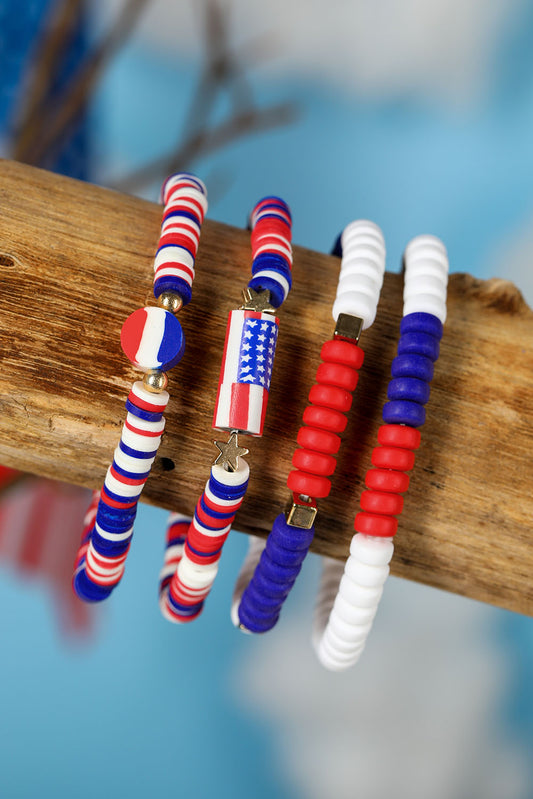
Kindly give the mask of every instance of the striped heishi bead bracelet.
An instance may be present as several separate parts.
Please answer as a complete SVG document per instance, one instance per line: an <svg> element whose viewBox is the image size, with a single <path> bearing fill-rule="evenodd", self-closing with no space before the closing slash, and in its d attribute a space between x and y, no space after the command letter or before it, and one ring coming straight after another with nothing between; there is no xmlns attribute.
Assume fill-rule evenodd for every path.
<svg viewBox="0 0 533 799"><path fill-rule="evenodd" d="M392 377L388 389L388 400L383 409L383 424L378 431L378 444L372 452L372 467L368 469L365 479L367 490L363 491L354 524L356 532L351 541L350 552L341 577L341 567L328 558L325 564L316 608L313 635L313 643L320 662L330 670L340 671L357 662L365 646L389 570L389 565L393 552L393 539L398 527L397 517L403 510L403 494L409 486L408 471L412 470L420 440L419 428L425 421L425 405L429 398L434 363L437 359L446 311L448 264L446 249L440 240L432 236L420 236L411 241L405 251L404 315L401 324L397 355L392 363Z"/></svg>
<svg viewBox="0 0 533 799"><path fill-rule="evenodd" d="M206 189L202 181L190 174L180 173L167 178L162 188L164 210L159 245L155 256L153 291L159 305L138 309L126 319L121 332L121 347L133 365L145 373L143 380L134 382L126 402L127 415L113 461L107 472L102 489L94 495L84 528L80 549L76 558L73 585L75 591L82 600L95 602L105 599L121 580L132 536L139 498L157 453L165 425L163 414L169 399L166 371L176 365L183 356L185 343L181 326L174 314L190 302L195 260L198 247L201 227L207 208Z"/></svg>
<svg viewBox="0 0 533 799"><path fill-rule="evenodd" d="M229 441L214 441L219 452L214 462L204 491L198 501L184 541L175 537L171 527L176 525L175 516L170 519L165 560L160 579L160 606L163 616L172 622L181 623L192 621L200 614L216 577L222 548L247 489L249 476L249 466L242 456L248 453L248 449L239 446L238 435L262 436L278 331L278 321L275 312L287 297L292 284L291 214L287 204L278 197L266 197L257 203L251 215L252 277L244 291L244 303L238 310L230 310L213 422L213 428L230 432ZM183 531L183 520L180 516L178 532Z"/></svg>
<svg viewBox="0 0 533 799"><path fill-rule="evenodd" d="M276 518L265 546L251 538L249 553L235 587L231 614L233 623L246 632L263 633L275 626L282 607L296 579L314 536L314 525L317 508L316 500L329 495L332 476L336 468L336 458L352 401L364 355L358 343L361 331L369 328L374 321L385 269L385 245L381 230L371 221L358 220L346 227L342 235L342 259L337 293L332 312L336 325L333 339L325 342L321 350L321 362L316 373L316 383L309 392L310 405L306 408L297 438L300 448L296 449L291 463L297 468L288 475L287 485L292 494L292 504L286 516L283 512Z"/></svg>

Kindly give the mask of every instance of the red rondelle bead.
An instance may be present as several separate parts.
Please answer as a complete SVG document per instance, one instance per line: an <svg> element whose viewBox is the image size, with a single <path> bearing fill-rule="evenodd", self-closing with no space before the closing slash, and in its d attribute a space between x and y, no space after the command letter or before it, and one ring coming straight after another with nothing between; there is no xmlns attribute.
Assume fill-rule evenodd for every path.
<svg viewBox="0 0 533 799"><path fill-rule="evenodd" d="M365 485L370 489L400 493L407 491L409 484L409 476L400 471L396 471L391 469L369 469L366 474L365 479Z"/></svg>
<svg viewBox="0 0 533 799"><path fill-rule="evenodd" d="M337 386L351 392L355 390L358 381L359 375L357 371L345 365L336 363L321 363L317 369L316 380L320 385L324 384L333 386Z"/></svg>
<svg viewBox="0 0 533 799"><path fill-rule="evenodd" d="M398 515L402 512L404 499L399 493L384 492L372 490L367 490L362 492L360 502L361 509L368 512L389 515Z"/></svg>
<svg viewBox="0 0 533 799"><path fill-rule="evenodd" d="M303 414L303 422L307 425L330 431L334 433L339 433L343 432L347 424L347 418L342 412L329 408L324 407L317 405L310 405L305 410Z"/></svg>
<svg viewBox="0 0 533 799"><path fill-rule="evenodd" d="M358 370L364 362L364 352L357 344L344 340L336 339L332 339L323 344L320 355L323 361L329 363L338 363Z"/></svg>
<svg viewBox="0 0 533 799"><path fill-rule="evenodd" d="M288 489L299 494L309 496L315 498L323 498L328 496L330 491L331 485L330 480L324 477L297 470L292 470L288 476L287 483Z"/></svg>
<svg viewBox="0 0 533 799"><path fill-rule="evenodd" d="M382 424L378 431L378 442L384 446L389 446L400 447L411 450L417 449L420 446L421 434L420 430L405 425L387 424Z"/></svg>
<svg viewBox="0 0 533 799"><path fill-rule="evenodd" d="M305 449L297 449L294 453L292 463L294 467L315 475L326 476L333 474L336 467L336 460L333 456Z"/></svg>
<svg viewBox="0 0 533 799"><path fill-rule="evenodd" d="M344 389L335 386L323 385L314 385L309 392L309 399L311 403L343 412L349 411L352 403L352 394Z"/></svg>
<svg viewBox="0 0 533 799"><path fill-rule="evenodd" d="M338 452L341 440L339 436L334 433L314 427L302 426L298 432L297 441L300 446L312 450L333 455Z"/></svg>
<svg viewBox="0 0 533 799"><path fill-rule="evenodd" d="M408 471L413 468L415 460L414 452L403 448L386 446L379 446L374 448L371 459L372 464L378 468L395 469L401 471Z"/></svg>
<svg viewBox="0 0 533 799"><path fill-rule="evenodd" d="M398 525L398 520L394 517L365 512L361 512L356 515L354 523L354 527L357 532L378 537L391 537L395 535Z"/></svg>

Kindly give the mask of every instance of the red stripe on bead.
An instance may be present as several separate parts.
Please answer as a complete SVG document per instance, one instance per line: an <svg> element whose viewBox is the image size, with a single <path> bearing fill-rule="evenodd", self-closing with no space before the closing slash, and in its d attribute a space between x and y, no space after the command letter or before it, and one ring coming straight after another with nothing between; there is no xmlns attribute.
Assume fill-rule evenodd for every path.
<svg viewBox="0 0 533 799"><path fill-rule="evenodd" d="M128 396L129 401L134 405L140 409L155 413L163 413L166 407L166 405L151 403L143 399L138 396L131 390Z"/></svg>
<svg viewBox="0 0 533 799"><path fill-rule="evenodd" d="M134 433L147 437L159 437L163 434L163 430L155 431L149 431L139 428L137 428L130 423L126 419L124 423L127 429Z"/></svg>

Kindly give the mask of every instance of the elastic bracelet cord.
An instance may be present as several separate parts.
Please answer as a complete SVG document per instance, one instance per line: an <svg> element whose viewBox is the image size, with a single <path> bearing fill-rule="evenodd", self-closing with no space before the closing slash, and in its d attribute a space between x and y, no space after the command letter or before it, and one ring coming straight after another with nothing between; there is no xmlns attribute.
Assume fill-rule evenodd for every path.
<svg viewBox="0 0 533 799"><path fill-rule="evenodd" d="M223 546L247 489L250 468L243 457L249 450L239 445L238 434L262 436L278 331L278 320L274 313L287 297L292 284L291 214L287 204L281 198L270 196L258 202L251 215L252 277L243 293L245 302L238 310L230 310L214 415L213 428L230 432L229 441L214 441L219 452L214 462L204 491L199 499L183 541L184 519L179 517L179 544L172 531L173 516L170 521L164 565L160 579L160 609L165 618L176 623L190 622L200 614L216 577Z"/></svg>
<svg viewBox="0 0 533 799"><path fill-rule="evenodd" d="M264 548L253 543L244 567L248 574L255 559L256 566L248 583L241 572L234 592L231 615L233 623L245 632L262 633L272 629L277 622L282 607L299 573L314 536L314 523L317 510L316 500L328 496L341 440L340 434L344 431L364 356L358 342L361 331L369 328L374 321L385 269L385 246L382 232L374 223L360 219L346 227L342 235L342 260L336 298L332 311L336 325L333 339L324 343L321 350L322 362L317 369L316 382L309 392L310 405L306 408L297 438L300 448L296 449L291 463L297 468L288 475L287 485L292 494L292 504L286 516L283 512L276 518Z"/></svg>
<svg viewBox="0 0 533 799"><path fill-rule="evenodd" d="M198 247L201 227L207 208L206 188L199 179L186 173L180 173L167 178L162 188L164 210L159 245L155 256L153 291L159 305L138 309L126 319L121 332L121 347L133 365L145 373L143 380L134 383L126 401L127 415L113 461L107 472L101 491L95 493L85 521L81 544L75 563L73 587L79 598L89 602L100 601L108 597L121 580L133 533L133 526L139 498L157 453L165 425L163 414L169 399L166 371L176 365L183 356L185 343L181 326L174 314L190 301L195 259Z"/></svg>
<svg viewBox="0 0 533 799"><path fill-rule="evenodd" d="M429 399L434 364L439 354L439 344L446 315L446 296L448 273L448 260L445 247L439 239L431 236L421 236L412 240L405 250L404 315L401 324L397 355L392 363L392 377L388 389L388 400L383 409L383 422L365 479L367 489L361 494L360 505L361 511L356 515L354 525L356 532L351 541L350 552L342 574L342 567L326 559L315 613L313 643L320 662L330 670L340 671L356 663L364 648L389 571L389 565L393 552L393 539L398 527L397 517L403 510L403 494L408 488L409 476L405 473L413 468L415 458L414 451L420 444L420 433L418 429L425 421L425 405Z"/></svg>

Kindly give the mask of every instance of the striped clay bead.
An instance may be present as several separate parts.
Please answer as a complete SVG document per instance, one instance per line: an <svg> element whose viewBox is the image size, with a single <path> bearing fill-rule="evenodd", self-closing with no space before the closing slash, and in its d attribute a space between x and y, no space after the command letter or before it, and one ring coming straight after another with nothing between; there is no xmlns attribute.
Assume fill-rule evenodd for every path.
<svg viewBox="0 0 533 799"><path fill-rule="evenodd" d="M378 432L378 444L372 452L372 465L365 477L366 490L362 493L360 502L361 510L355 517L354 526L356 531L335 599L331 590L321 592L317 607L313 642L320 661L329 670L342 670L357 662L364 648L389 570L389 563L393 553L393 539L403 507L403 494L407 489L410 480L406 473L414 466L414 452L420 444L420 433L418 429L425 421L425 406L430 396L429 384L433 376L433 364L439 353L439 344L446 315L446 293L448 264L445 246L433 236L421 236L410 242L405 253L404 315L401 324L397 355L392 364L387 403L383 410L383 423ZM331 582L329 574L325 572L324 579Z"/></svg>
<svg viewBox="0 0 533 799"><path fill-rule="evenodd" d="M86 527L76 562L73 586L79 597L87 601L99 601L107 597L122 577L132 537L139 498L154 462L165 426L163 414L169 399L168 393L162 388L150 392L141 381L135 381L126 401L127 416L122 429L121 437L101 490L94 499L90 511L91 524ZM162 188L164 207L161 236L155 261L154 296L158 296L166 290L181 296L184 305L190 300L195 258L199 241L200 229L207 207L205 185L194 176L182 173L169 177ZM180 324L171 312L160 307L147 307L136 311L127 318L121 331L121 344L126 355L136 367L144 371L163 372L177 364L183 355L185 342Z"/></svg>
<svg viewBox="0 0 533 799"><path fill-rule="evenodd" d="M294 494L316 499L328 496L331 488L331 478L336 468L336 457L340 444L340 436L347 423L346 413L350 410L364 356L363 350L352 340L337 337L324 343L320 353L322 362L316 371L316 382L309 392L310 405L306 408L297 438L300 448L295 451L292 462L295 469L288 475L287 486ZM314 526L306 530L288 524L283 513L273 523L265 549L258 560L253 576L244 590L236 613L231 616L235 622L237 615L240 627L251 632L266 632L276 624L283 605L296 579L314 536ZM342 234L342 256L339 283L333 313L336 322L340 313L363 318L363 328L368 328L374 320L385 268L385 246L381 230L370 221L360 220L349 225Z"/></svg>
<svg viewBox="0 0 533 799"><path fill-rule="evenodd" d="M291 236L292 217L288 205L279 197L271 196L258 201L250 216L252 252L252 278L247 286L257 291L269 290L271 304L278 308L286 298L292 286L292 259Z"/></svg>
<svg viewBox="0 0 533 799"><path fill-rule="evenodd" d="M249 467L244 459L240 457L238 469L234 472L228 472L220 465L213 465L210 477L195 509L194 516L186 530L182 544L179 558L172 573L165 557L164 576L166 582L162 589L160 601L163 614L169 620L178 623L189 622L199 615L216 576L223 545L231 529L232 523L245 495L249 477ZM167 554L169 546L175 546L169 529L167 536ZM175 522L175 515L171 515L169 522L171 528Z"/></svg>

